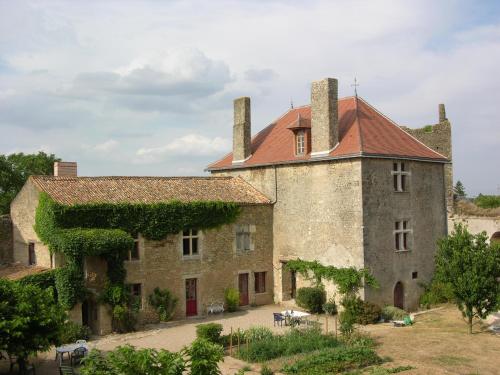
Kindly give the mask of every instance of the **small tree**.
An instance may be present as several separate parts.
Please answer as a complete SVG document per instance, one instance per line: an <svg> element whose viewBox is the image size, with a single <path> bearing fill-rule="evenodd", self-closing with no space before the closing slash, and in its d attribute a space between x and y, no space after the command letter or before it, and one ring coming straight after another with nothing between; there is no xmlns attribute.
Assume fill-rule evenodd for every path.
<svg viewBox="0 0 500 375"><path fill-rule="evenodd" d="M174 313L178 300L168 289L161 289L157 287L153 291L153 292L148 298L149 304L155 308L159 315L160 321L167 321L171 319Z"/></svg>
<svg viewBox="0 0 500 375"><path fill-rule="evenodd" d="M466 194L464 186L460 180L458 180L455 185L454 190L455 195L458 199L462 199L466 197Z"/></svg>
<svg viewBox="0 0 500 375"><path fill-rule="evenodd" d="M42 289L36 286L22 284L0 279L0 350L7 352L9 355L16 356L21 374L25 372L28 357L40 351L48 351L51 346L59 343L60 330L66 318L64 311L55 300L52 288Z"/></svg>
<svg viewBox="0 0 500 375"><path fill-rule="evenodd" d="M438 243L439 247L436 257L436 279L450 284L456 304L468 322L469 333L472 333L473 317L484 319L499 307L500 285L498 281L500 277L500 246L496 244L488 244L485 231L475 236L468 232L467 228L457 223L452 234L442 239Z"/></svg>

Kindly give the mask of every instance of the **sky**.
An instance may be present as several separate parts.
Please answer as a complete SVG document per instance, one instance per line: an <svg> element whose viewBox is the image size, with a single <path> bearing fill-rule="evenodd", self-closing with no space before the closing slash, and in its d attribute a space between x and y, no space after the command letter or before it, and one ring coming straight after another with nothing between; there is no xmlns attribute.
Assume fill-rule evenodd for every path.
<svg viewBox="0 0 500 375"><path fill-rule="evenodd" d="M438 122L438 103L445 103L448 117L452 124L454 178L463 182L468 194L500 194L500 1L429 1L425 0L311 1L260 0L248 1L44 1L0 0L0 153L46 151L68 161L78 161L79 175L202 175L206 166L229 152L232 144L232 102L235 97L250 96L252 101L252 134L256 133L288 110L292 101L295 106L310 103L310 82L326 77L339 79L339 97L352 96L354 76L359 81L358 94L401 126L418 127Z"/></svg>

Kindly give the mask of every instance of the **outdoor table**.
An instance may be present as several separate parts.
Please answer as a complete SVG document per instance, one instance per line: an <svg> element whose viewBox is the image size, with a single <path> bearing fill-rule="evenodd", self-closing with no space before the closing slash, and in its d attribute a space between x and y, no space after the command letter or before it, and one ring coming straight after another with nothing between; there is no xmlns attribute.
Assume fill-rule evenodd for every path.
<svg viewBox="0 0 500 375"><path fill-rule="evenodd" d="M59 363L62 364L64 355L65 353L69 353L68 354L71 359L71 355L75 349L83 347L84 348L88 350L88 347L86 343L75 343L71 344L67 344L60 347L56 347L56 361L59 356Z"/></svg>
<svg viewBox="0 0 500 375"><path fill-rule="evenodd" d="M281 312L282 315L289 319L295 320L300 323L302 319L308 319L306 318L310 316L310 314L305 312L292 310L286 310Z"/></svg>

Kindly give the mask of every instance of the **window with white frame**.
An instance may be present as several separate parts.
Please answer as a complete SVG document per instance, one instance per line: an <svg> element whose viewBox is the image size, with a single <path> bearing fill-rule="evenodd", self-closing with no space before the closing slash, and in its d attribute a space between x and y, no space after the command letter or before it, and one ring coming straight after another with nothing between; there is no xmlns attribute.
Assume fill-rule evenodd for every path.
<svg viewBox="0 0 500 375"><path fill-rule="evenodd" d="M296 133L296 153L297 155L301 155L305 154L305 131L301 130Z"/></svg>
<svg viewBox="0 0 500 375"><path fill-rule="evenodd" d="M250 225L246 224L238 224L240 225L236 225L236 247L237 251L247 251L251 250L251 234Z"/></svg>
<svg viewBox="0 0 500 375"><path fill-rule="evenodd" d="M399 192L403 192L407 191L408 183L408 177L410 174L407 168L407 164L404 162L394 162L393 165L393 171L392 169L394 191Z"/></svg>
<svg viewBox="0 0 500 375"><path fill-rule="evenodd" d="M395 221L394 233L395 247L395 251L405 251L410 250L410 236L412 231L409 227L409 223L407 220Z"/></svg>
<svg viewBox="0 0 500 375"><path fill-rule="evenodd" d="M199 231L196 229L190 229L188 230L184 230L182 236L183 256L187 257L191 256L195 256L199 254Z"/></svg>

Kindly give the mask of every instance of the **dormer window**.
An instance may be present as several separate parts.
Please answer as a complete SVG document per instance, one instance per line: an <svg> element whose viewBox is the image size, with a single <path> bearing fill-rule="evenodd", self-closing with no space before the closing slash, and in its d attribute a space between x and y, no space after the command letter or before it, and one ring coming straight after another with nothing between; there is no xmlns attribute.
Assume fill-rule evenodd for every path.
<svg viewBox="0 0 500 375"><path fill-rule="evenodd" d="M296 155L304 155L305 153L305 146L306 148L305 139L305 132L304 130L301 130L297 131L295 136L296 144Z"/></svg>

